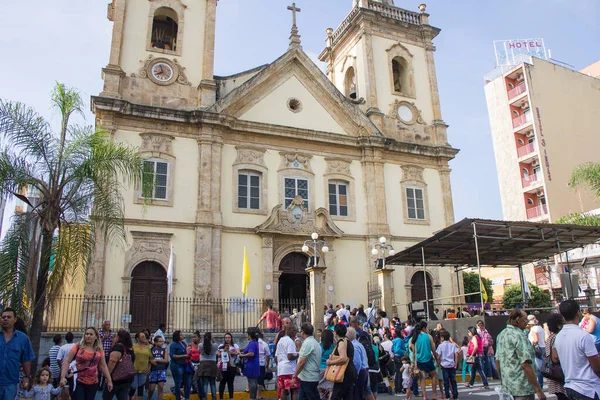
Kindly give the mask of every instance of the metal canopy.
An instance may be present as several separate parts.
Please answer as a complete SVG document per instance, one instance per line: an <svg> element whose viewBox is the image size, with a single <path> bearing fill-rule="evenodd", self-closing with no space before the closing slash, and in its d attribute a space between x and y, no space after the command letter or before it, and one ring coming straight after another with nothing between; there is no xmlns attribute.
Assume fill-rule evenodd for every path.
<svg viewBox="0 0 600 400"><path fill-rule="evenodd" d="M479 255L479 266L517 266L553 256L558 253L597 242L600 238L600 227L573 225L475 219L466 218L438 232L431 237L386 259L385 264L393 265L460 266L467 265L478 266L477 256ZM475 237L477 237L478 254L475 243Z"/></svg>

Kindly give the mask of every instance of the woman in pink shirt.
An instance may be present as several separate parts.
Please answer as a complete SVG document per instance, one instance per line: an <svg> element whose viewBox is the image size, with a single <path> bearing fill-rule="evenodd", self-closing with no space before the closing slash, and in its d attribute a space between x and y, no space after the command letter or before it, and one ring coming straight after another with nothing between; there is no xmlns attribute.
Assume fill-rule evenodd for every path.
<svg viewBox="0 0 600 400"><path fill-rule="evenodd" d="M472 326L468 328L469 341L468 350L468 355L469 357L473 356L473 361L471 369L471 375L469 384L464 385L467 387L472 387L475 381L475 377L477 372L479 373L485 389L489 388L486 376L482 366L483 356L483 342L481 338L477 333L476 329Z"/></svg>

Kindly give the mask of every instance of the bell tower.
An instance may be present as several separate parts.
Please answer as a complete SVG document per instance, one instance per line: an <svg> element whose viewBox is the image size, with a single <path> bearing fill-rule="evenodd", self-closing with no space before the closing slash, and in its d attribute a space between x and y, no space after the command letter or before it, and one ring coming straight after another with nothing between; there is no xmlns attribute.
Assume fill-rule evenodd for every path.
<svg viewBox="0 0 600 400"><path fill-rule="evenodd" d="M217 0L113 0L108 6L108 19L113 22L113 29L109 62L102 72L105 87L99 96L123 99L135 104L189 110L209 106L215 102L216 86L213 75L214 69L214 59L215 25Z"/></svg>
<svg viewBox="0 0 600 400"><path fill-rule="evenodd" d="M384 134L400 141L437 145L447 145L446 126L442 119L433 52L435 48L432 41L440 33L440 29L430 26L425 4L419 5L419 12L397 8L392 0L352 0L353 8L337 29L327 29L326 46L318 58L328 64L326 74L340 91L364 110L369 117Z"/></svg>

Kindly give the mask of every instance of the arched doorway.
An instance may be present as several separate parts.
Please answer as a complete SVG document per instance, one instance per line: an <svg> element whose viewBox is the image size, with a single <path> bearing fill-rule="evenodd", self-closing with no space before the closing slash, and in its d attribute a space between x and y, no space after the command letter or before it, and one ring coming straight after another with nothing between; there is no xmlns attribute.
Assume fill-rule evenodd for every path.
<svg viewBox="0 0 600 400"><path fill-rule="evenodd" d="M132 275L130 297L130 311L132 318L130 329L133 332L148 328L153 329L157 328L160 323L166 322L167 294L167 278L165 269L159 264L155 262L146 261L137 265L133 270Z"/></svg>
<svg viewBox="0 0 600 400"><path fill-rule="evenodd" d="M411 277L411 296L412 302L421 302L426 300L425 287L424 271L418 271ZM429 299L433 298L433 293L432 282L428 273L427 276L427 298Z"/></svg>
<svg viewBox="0 0 600 400"><path fill-rule="evenodd" d="M279 268L281 275L279 278L279 306L281 311L287 310L291 312L293 308L297 308L308 305L308 299L310 296L309 277L306 271L308 256L302 253L293 252L287 255L282 259Z"/></svg>

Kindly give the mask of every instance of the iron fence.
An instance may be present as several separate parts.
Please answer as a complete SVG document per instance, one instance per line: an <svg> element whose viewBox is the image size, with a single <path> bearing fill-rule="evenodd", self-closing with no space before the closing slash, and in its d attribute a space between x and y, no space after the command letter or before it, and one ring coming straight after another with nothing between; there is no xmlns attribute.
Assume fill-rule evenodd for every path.
<svg viewBox="0 0 600 400"><path fill-rule="evenodd" d="M310 305L306 299L284 299L280 300L244 298L208 298L170 297L166 299L135 299L125 296L66 295L59 298L52 309L46 313L46 330L52 332L80 331L89 326L100 327L104 321L109 320L113 327L123 327L132 331L147 329L154 331L160 323L166 323L168 331L179 330L189 333L197 330L216 332L244 332L249 326L256 326L268 305L272 305L273 309L285 315L293 315L294 310L298 311L295 317L303 321L310 321ZM266 327L265 322L260 325Z"/></svg>

